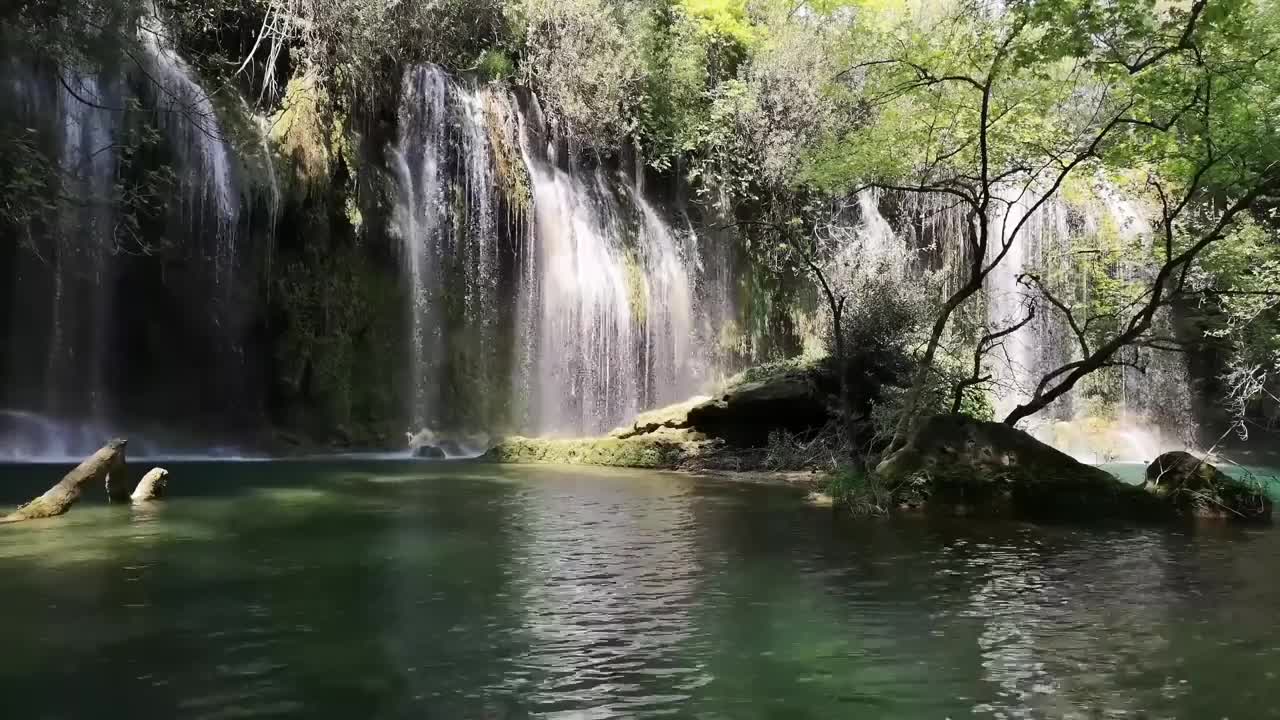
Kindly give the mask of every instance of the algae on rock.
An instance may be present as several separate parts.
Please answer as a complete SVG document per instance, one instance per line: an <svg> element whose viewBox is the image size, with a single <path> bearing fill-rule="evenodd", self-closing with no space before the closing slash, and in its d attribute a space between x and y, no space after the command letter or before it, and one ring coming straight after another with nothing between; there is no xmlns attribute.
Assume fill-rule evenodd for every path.
<svg viewBox="0 0 1280 720"><path fill-rule="evenodd" d="M527 438L518 436L505 439L482 456L482 460L500 463L516 463L586 465L656 469L679 469L719 445L711 441L690 441L673 438L638 437L634 438L581 438L575 439Z"/></svg>

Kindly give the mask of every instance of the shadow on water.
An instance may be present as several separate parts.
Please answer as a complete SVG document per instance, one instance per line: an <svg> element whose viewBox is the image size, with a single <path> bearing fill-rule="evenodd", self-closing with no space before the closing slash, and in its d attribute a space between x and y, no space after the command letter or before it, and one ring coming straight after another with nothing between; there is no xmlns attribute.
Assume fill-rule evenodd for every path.
<svg viewBox="0 0 1280 720"><path fill-rule="evenodd" d="M62 518L0 529L0 578L8 648L0 664L7 717L583 718L680 717L714 718L1165 717L1269 717L1280 709L1280 631L1269 615L1280 600L1280 534L1270 529L1196 531L1089 529L913 518L866 522L806 506L788 489L710 481L672 474L557 468L513 468L464 463L318 462L173 464L173 500L141 511L89 501ZM59 467L2 466L0 492L14 503L47 486Z"/></svg>

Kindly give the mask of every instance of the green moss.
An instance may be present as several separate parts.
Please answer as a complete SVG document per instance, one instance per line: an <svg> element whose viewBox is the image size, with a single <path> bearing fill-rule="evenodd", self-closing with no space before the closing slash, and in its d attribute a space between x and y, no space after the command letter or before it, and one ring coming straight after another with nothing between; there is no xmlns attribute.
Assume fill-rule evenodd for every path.
<svg viewBox="0 0 1280 720"><path fill-rule="evenodd" d="M363 225L363 216L355 198L351 196L346 196L344 203L344 210L348 221L352 228L358 233L361 229Z"/></svg>
<svg viewBox="0 0 1280 720"><path fill-rule="evenodd" d="M324 243L322 234L299 255L286 258L272 297L281 325L276 343L277 379L291 412L279 421L322 439L336 438L362 445L382 444L396 435L403 414L397 381L402 304L397 284L388 280L385 270L376 266L351 243Z"/></svg>
<svg viewBox="0 0 1280 720"><path fill-rule="evenodd" d="M330 100L319 79L310 73L290 79L286 87L280 109L271 119L270 139L280 150L292 168L291 185L303 193L312 186L327 182L334 155L332 142L343 137L332 120Z"/></svg>
<svg viewBox="0 0 1280 720"><path fill-rule="evenodd" d="M532 211L532 182L519 149L519 141L515 134L517 125L514 111L503 96L495 93L487 93L485 99L485 119L498 177L507 198L513 208L520 212Z"/></svg>
<svg viewBox="0 0 1280 720"><path fill-rule="evenodd" d="M826 366L828 359L824 356L802 356L795 357L767 362L752 366L732 377L725 383L727 387L749 383L762 382L774 380L791 375L798 375L821 374Z"/></svg>
<svg viewBox="0 0 1280 720"><path fill-rule="evenodd" d="M708 448L707 443L641 438L600 438L556 439L512 437L500 443L482 457L489 462L520 464L524 463L545 464L590 465L655 469L674 469L699 456Z"/></svg>
<svg viewBox="0 0 1280 720"><path fill-rule="evenodd" d="M515 64L510 55L499 49L489 49L483 50L476 64L476 70L482 79L492 82L511 80L515 73Z"/></svg>
<svg viewBox="0 0 1280 720"><path fill-rule="evenodd" d="M624 256L623 261L627 287L628 303L637 322L643 323L647 316L648 304L645 275L640 263L633 252L629 250Z"/></svg>

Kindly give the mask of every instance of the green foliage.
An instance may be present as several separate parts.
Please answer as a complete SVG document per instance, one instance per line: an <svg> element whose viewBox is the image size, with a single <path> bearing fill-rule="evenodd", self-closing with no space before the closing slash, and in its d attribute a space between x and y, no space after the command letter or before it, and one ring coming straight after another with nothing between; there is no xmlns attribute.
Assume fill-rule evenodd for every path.
<svg viewBox="0 0 1280 720"><path fill-rule="evenodd" d="M34 249L33 228L36 222L56 210L56 192L50 193L50 186L57 187L58 170L39 146L40 136L35 128L13 127L11 123L3 123L0 135L0 169L3 179L0 183L0 227L7 227L19 243Z"/></svg>
<svg viewBox="0 0 1280 720"><path fill-rule="evenodd" d="M825 357L814 357L799 356L770 361L754 365L739 373L728 380L726 385L730 387L738 384L764 382L791 375L809 375L820 371L820 369L830 361Z"/></svg>
<svg viewBox="0 0 1280 720"><path fill-rule="evenodd" d="M825 491L837 504L849 508L855 515L863 517L887 515L893 507L893 492L875 475L849 467L841 467L828 476Z"/></svg>
<svg viewBox="0 0 1280 720"><path fill-rule="evenodd" d="M635 42L625 31L622 12L605 0L524 0L512 8L522 25L524 44L524 78L536 87L547 104L547 117L585 145L609 145L611 140L627 136L632 129L628 112L641 81L639 56Z"/></svg>
<svg viewBox="0 0 1280 720"><path fill-rule="evenodd" d="M514 62L509 54L500 49L489 48L482 51L476 65L476 69L481 78L491 82L507 81L514 77L516 70Z"/></svg>

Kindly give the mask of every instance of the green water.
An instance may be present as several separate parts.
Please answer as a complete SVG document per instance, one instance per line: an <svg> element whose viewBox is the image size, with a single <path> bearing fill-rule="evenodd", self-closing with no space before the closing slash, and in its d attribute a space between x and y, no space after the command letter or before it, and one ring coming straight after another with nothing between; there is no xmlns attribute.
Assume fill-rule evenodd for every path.
<svg viewBox="0 0 1280 720"><path fill-rule="evenodd" d="M1280 531L1062 528L912 518L861 522L804 505L789 490L653 473L377 462L171 464L174 499L147 512L86 502L61 519L0 528L0 700L3 718L575 718L1259 718L1280 716ZM0 500L14 505L58 476L56 467L0 466Z"/></svg>

